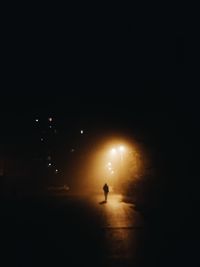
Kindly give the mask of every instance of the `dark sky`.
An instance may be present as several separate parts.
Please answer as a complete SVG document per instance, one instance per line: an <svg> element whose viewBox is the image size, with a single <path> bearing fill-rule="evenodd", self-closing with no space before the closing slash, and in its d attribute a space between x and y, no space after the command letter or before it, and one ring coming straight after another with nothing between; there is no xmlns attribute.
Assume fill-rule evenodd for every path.
<svg viewBox="0 0 200 267"><path fill-rule="evenodd" d="M143 10L143 17L137 16L135 12L130 10L127 14L115 12L108 13L104 17L101 12L87 12L87 15L78 8L70 14L69 10L65 14L41 12L36 17L29 13L24 13L23 16L4 20L4 29L5 33L3 55L3 64L1 96L1 116L6 128L13 116L15 123L20 117L21 126L25 127L29 117L53 115L73 122L88 123L98 127L103 124L121 128L131 128L149 125L151 120L156 119L152 124L159 125L164 117L171 121L177 121L186 119L186 124L197 117L197 101L190 61L187 51L189 44L187 37L185 24L178 19L169 23L165 19L165 15L161 14L155 17L146 10Z"/></svg>
<svg viewBox="0 0 200 267"><path fill-rule="evenodd" d="M186 17L179 6L179 12L182 18L175 14L175 19L170 15L165 7L161 7L161 12L157 12L157 5L154 9L151 2L151 8L147 6L139 11L137 8L129 9L127 13L106 7L102 13L99 8L95 8L93 13L90 8L76 7L72 10L66 8L61 11L48 12L48 7L38 9L36 13L23 12L22 16L10 8L8 14L3 22L2 45L1 99L0 111L1 121L1 144L6 142L12 146L12 142L28 140L32 133L32 124L35 117L43 117L54 116L59 123L63 136L60 140L67 140L67 135L73 138L73 134L76 129L85 128L93 133L115 131L124 132L137 137L158 152L158 158L163 158L166 167L174 164L177 172L185 175L185 185L189 174L198 169L199 119L199 106L197 70L195 66L196 56L195 47L197 43L188 28Z"/></svg>

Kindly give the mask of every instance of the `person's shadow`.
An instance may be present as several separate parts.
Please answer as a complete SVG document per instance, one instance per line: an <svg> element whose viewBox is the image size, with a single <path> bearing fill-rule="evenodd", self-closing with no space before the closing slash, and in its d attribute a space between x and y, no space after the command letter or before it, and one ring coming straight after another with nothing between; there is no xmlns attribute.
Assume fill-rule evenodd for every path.
<svg viewBox="0 0 200 267"><path fill-rule="evenodd" d="M100 205L105 204L108 202L104 200L104 201L99 202L99 204L102 204Z"/></svg>

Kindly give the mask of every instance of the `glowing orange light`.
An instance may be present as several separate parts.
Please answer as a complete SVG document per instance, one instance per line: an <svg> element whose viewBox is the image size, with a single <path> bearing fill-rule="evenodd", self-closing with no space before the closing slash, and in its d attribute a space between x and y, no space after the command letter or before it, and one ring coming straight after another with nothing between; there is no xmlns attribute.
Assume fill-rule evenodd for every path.
<svg viewBox="0 0 200 267"><path fill-rule="evenodd" d="M112 154L116 154L116 149L114 148L112 148L111 151Z"/></svg>
<svg viewBox="0 0 200 267"><path fill-rule="evenodd" d="M141 157L141 153L143 153L143 148L138 145L134 140L124 137L106 136L106 138L100 139L100 142L94 145L94 149L91 154L88 155L88 160L89 164L85 164L86 168L87 174L85 180L81 180L80 176L80 187L83 185L89 188L88 190L99 192L101 189L103 184L106 182L113 187L113 192L125 192L127 188L136 182L143 175L144 169L143 167L144 163ZM79 134L80 134L81 129L80 127ZM136 156L136 152L138 153Z"/></svg>
<svg viewBox="0 0 200 267"><path fill-rule="evenodd" d="M119 148L119 149L122 153L125 149L125 147L121 145Z"/></svg>

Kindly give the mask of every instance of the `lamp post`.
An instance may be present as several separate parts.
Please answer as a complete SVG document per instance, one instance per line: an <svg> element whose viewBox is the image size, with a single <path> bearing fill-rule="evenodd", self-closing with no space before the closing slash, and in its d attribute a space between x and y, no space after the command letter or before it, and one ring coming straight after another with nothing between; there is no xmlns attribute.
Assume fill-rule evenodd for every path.
<svg viewBox="0 0 200 267"><path fill-rule="evenodd" d="M120 160L121 166L123 166L123 162L124 150L125 150L124 146L120 146L119 148L120 156Z"/></svg>
<svg viewBox="0 0 200 267"><path fill-rule="evenodd" d="M111 152L112 161L115 161L115 165L114 165L117 169L117 175L115 177L115 189L118 185L120 180L122 180L124 163L124 155L125 147L122 145L120 145L120 146L116 148L112 148L110 152ZM115 172L112 169L113 173Z"/></svg>
<svg viewBox="0 0 200 267"><path fill-rule="evenodd" d="M124 155L125 147L121 145L121 146L118 147L118 149L120 157L120 161L119 172L120 182L123 182L124 174L123 176L124 170Z"/></svg>

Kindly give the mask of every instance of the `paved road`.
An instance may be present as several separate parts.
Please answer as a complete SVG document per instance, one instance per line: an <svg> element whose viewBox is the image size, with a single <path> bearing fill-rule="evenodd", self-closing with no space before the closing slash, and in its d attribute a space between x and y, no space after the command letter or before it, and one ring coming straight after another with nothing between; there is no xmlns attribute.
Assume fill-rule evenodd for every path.
<svg viewBox="0 0 200 267"><path fill-rule="evenodd" d="M138 267L160 266L158 267L176 266L199 266L195 263L199 261L198 245L199 241L196 234L198 227L198 221L191 220L191 217L183 219L183 215L176 217L177 212L172 213L170 209L158 212L152 209L150 215L145 216L145 223L139 212L136 211L133 205L123 202L120 195L110 195L107 203L102 203L103 195L83 196L68 196L46 196L34 198L12 199L1 199L0 204L0 211L1 233L0 243L1 249L1 266L18 266L22 267L27 266L64 266L127 267L131 266Z"/></svg>
<svg viewBox="0 0 200 267"><path fill-rule="evenodd" d="M90 204L92 204L95 215L98 219L100 226L103 230L104 237L107 247L107 253L108 259L112 262L123 262L121 263L129 262L133 262L138 257L137 252L139 248L139 244L142 238L144 230L144 222L142 217L139 212L135 211L133 204L128 204L122 201L122 195L110 195L107 203L104 202L101 195L97 195L90 198Z"/></svg>
<svg viewBox="0 0 200 267"><path fill-rule="evenodd" d="M3 231L1 239L1 244L3 249L1 254L6 262L5 266L117 266L129 266L130 263L135 263L138 255L139 244L144 230L144 223L139 213L134 210L134 205L122 202L121 195L110 195L107 203L102 202L102 195L95 195L91 196L56 196L39 199L26 199L1 202L1 224Z"/></svg>

